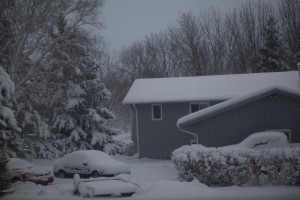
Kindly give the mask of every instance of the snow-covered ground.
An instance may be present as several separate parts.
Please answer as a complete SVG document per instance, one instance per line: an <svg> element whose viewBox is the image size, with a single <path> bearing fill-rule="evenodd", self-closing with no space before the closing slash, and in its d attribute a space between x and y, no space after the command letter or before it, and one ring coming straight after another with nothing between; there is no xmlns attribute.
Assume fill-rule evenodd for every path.
<svg viewBox="0 0 300 200"><path fill-rule="evenodd" d="M122 161L130 165L132 173L131 177L134 181L139 183L141 186L137 193L130 197L123 198L117 197L97 197L93 199L107 199L111 200L118 199L129 199L136 200L141 199L146 200L157 199L184 200L188 199L203 200L225 199L232 200L248 200L252 199L277 200L300 200L300 187L275 186L251 187L236 187L210 188L194 180L193 182L179 182L177 179L177 173L172 161L168 160L138 159L134 157L130 157L116 156L115 159ZM47 186L42 186L27 182L25 183L19 182L13 185L15 192L1 197L4 200L48 200L56 199L60 200L83 199L87 199L82 197L72 195L73 179L60 179L56 178L54 182ZM36 165L46 169L51 169L55 160L37 160L32 162Z"/></svg>

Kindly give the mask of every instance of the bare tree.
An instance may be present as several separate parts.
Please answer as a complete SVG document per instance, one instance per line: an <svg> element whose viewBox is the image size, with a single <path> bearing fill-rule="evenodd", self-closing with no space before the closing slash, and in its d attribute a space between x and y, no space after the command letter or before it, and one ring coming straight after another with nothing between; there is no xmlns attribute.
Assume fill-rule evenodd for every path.
<svg viewBox="0 0 300 200"><path fill-rule="evenodd" d="M178 49L178 53L182 60L181 64L184 72L187 75L203 75L207 74L208 69L207 68L208 62L205 58L207 51L207 47L202 37L197 19L192 13L185 13L180 15L177 26L169 29L170 38L173 44L173 48Z"/></svg>
<svg viewBox="0 0 300 200"><path fill-rule="evenodd" d="M280 3L279 7L280 19L282 28L282 32L284 41L285 42L289 52L290 65L293 70L297 69L297 65L300 61L300 2L297 0L282 0Z"/></svg>
<svg viewBox="0 0 300 200"><path fill-rule="evenodd" d="M33 76L35 71L42 66L48 54L55 46L55 45L63 40L67 40L71 43L75 41L70 36L75 30L84 26L91 25L95 26L100 24L97 18L98 10L102 5L104 1L90 0L75 0L77 1L59 0L50 1L38 0L35 1L27 0L12 1L13 2L11 6L6 6L6 9L2 13L1 17L11 24L10 28L13 36L3 44L1 45L0 52L1 56L8 48L10 51L8 71L12 78L16 84L16 91L27 81ZM59 32L59 30L55 28L60 19L66 19L68 27L65 32L55 39L50 36L51 32ZM1 1L1 4L5 4L6 1Z"/></svg>
<svg viewBox="0 0 300 200"><path fill-rule="evenodd" d="M264 2L253 2L248 1L245 5L244 3L240 9L226 14L226 19L225 21L226 27L227 53L228 55L226 59L228 63L227 69L231 69L231 73L244 73L251 72L255 71L255 67L257 62L257 57L258 49L261 47L262 43L263 36L262 36L264 28L267 22L267 20L270 16L274 16L273 8L271 5Z"/></svg>
<svg viewBox="0 0 300 200"><path fill-rule="evenodd" d="M206 74L213 74L226 73L225 64L226 42L225 37L224 22L223 15L220 9L211 8L207 10L201 10L198 18L200 29L203 39L206 43L205 47L207 48L206 53L203 57L207 64L207 70Z"/></svg>

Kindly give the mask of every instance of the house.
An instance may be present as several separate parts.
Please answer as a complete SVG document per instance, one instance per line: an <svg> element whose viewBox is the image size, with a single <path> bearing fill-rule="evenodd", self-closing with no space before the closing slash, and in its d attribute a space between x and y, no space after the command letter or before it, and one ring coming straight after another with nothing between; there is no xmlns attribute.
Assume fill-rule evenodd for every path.
<svg viewBox="0 0 300 200"><path fill-rule="evenodd" d="M267 130L281 130L287 133L291 142L300 142L300 124L299 120L300 100L299 72L295 71L283 72L261 73L245 74L223 75L188 77L168 78L140 79L136 79L122 103L130 106L132 121L132 138L140 157L169 159L173 150L183 145L194 143L198 143L207 146L222 146L237 143L252 133Z"/></svg>

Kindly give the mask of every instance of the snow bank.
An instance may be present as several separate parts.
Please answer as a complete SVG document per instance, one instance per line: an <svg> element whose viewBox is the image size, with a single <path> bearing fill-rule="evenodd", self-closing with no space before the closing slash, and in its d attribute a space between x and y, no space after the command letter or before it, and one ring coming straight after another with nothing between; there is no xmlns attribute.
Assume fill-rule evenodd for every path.
<svg viewBox="0 0 300 200"><path fill-rule="evenodd" d="M125 161L133 168L131 176L126 176L122 175L122 179L130 178L131 182L133 177L136 183L139 183L141 186L137 193L132 196L127 198L113 197L97 197L91 199L127 200L129 199L148 200L160 199L179 200L248 200L299 200L300 194L300 187L280 186L236 187L238 186L226 187L213 187L209 188L195 180L192 182L180 182L176 180L176 170L175 170L172 162L168 160L140 159L129 157L117 156L120 161ZM0 197L3 200L71 200L86 200L89 198L73 195L73 179L56 179L53 183L46 186L37 185L30 182L18 182L12 185L12 187L15 191L14 193L10 193ZM34 165L47 169L51 169L53 164L54 160L35 160Z"/></svg>
<svg viewBox="0 0 300 200"><path fill-rule="evenodd" d="M168 181L158 181L154 183L153 183L147 187L141 188L137 192L133 197L132 199L148 199L173 199L171 200L178 199L199 199L203 194L203 190L200 189L202 189L211 190L205 185L198 182L200 181L195 180L191 182Z"/></svg>
<svg viewBox="0 0 300 200"><path fill-rule="evenodd" d="M66 197L66 199L74 199L74 195L73 197L71 190L72 192L71 184L69 185L65 184L49 185L48 186L36 185L35 183L29 182L18 182L14 184L13 183L12 188L16 191L11 196L7 196L9 200L10 198L8 197L10 197L15 200L16 199L60 199Z"/></svg>
<svg viewBox="0 0 300 200"><path fill-rule="evenodd" d="M224 186L237 185L241 186L248 185L300 185L300 147L288 148L272 148L260 150L241 148L214 148L212 147L208 148L201 145L192 145L190 146L184 146L175 150L172 154L172 159L175 164L181 179L189 181L196 178L203 183L210 186Z"/></svg>

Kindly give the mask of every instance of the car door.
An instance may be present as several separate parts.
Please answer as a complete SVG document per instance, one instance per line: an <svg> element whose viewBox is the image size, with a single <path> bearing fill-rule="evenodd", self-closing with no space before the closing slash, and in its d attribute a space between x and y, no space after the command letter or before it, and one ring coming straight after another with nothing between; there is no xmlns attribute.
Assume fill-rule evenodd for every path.
<svg viewBox="0 0 300 200"><path fill-rule="evenodd" d="M73 154L66 156L64 159L64 168L63 170L67 173L73 174L81 172L80 171L80 164L82 159L83 159L81 155L76 155L76 154L71 155Z"/></svg>
<svg viewBox="0 0 300 200"><path fill-rule="evenodd" d="M67 161L66 159L67 165L65 166L65 170L67 173L76 174L89 174L90 172L87 159L86 158L84 155L72 155L70 158L69 156Z"/></svg>

